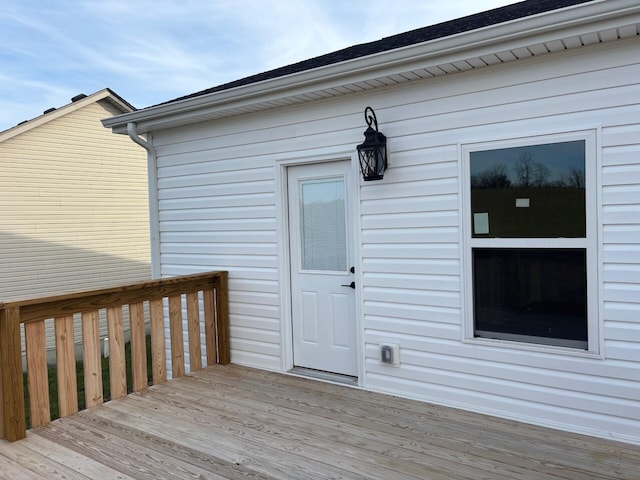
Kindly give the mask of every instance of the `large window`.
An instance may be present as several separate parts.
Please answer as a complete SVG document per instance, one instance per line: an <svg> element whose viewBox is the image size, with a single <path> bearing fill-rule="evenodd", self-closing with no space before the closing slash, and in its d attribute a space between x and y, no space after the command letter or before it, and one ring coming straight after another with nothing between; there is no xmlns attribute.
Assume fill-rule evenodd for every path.
<svg viewBox="0 0 640 480"><path fill-rule="evenodd" d="M597 350L595 318L593 241L596 233L592 190L595 143L591 135L586 134L470 147L466 149L468 202L467 209L469 279L467 284L471 291L469 337L548 345L591 351Z"/></svg>

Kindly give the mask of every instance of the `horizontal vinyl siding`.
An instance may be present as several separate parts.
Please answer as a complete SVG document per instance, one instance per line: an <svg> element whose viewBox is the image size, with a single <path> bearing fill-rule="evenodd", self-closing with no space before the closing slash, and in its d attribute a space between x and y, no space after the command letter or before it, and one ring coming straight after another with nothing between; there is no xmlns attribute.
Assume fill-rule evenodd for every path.
<svg viewBox="0 0 640 480"><path fill-rule="evenodd" d="M157 144L158 158L158 189L161 275L166 276L213 270L229 270L229 308L232 357L234 363L254 365L275 370L280 370L280 314L278 268L278 241L275 216L275 185L273 165L268 158L235 158L242 146L227 145L228 152L222 147L226 138L204 140L195 139L179 146L187 153L173 154L177 150L171 145ZM228 161L227 156L235 157L233 161Z"/></svg>
<svg viewBox="0 0 640 480"><path fill-rule="evenodd" d="M160 132L153 138L158 151L161 258L163 275L218 269L230 270L232 361L263 368L282 369L281 321L284 307L279 299L280 264L278 243L287 236L277 221L276 158L325 158L329 152L353 150L362 140L362 112L367 104L375 108L380 129L388 137L389 165L382 182L359 182L359 275L363 376L360 383L367 388L561 428L640 442L640 360L638 344L640 329L640 199L638 111L640 107L638 39L595 47L493 66L474 72L443 77L295 107ZM602 358L549 349L533 350L463 342L464 314L472 307L464 302L462 207L460 152L463 144L575 131L586 130L598 132L599 184L599 297ZM398 369L378 363L379 343L399 343L401 364Z"/></svg>
<svg viewBox="0 0 640 480"><path fill-rule="evenodd" d="M457 145L438 145L427 139L417 144L417 138L409 136L410 145L388 134L386 126L382 131L392 139L394 148L390 153L390 167L385 176L384 184L364 185L361 192L361 213L363 269L363 308L365 333L366 383L370 388L383 390L387 387L379 373L397 375L400 371L378 366L378 343L385 342L399 343L401 347L402 369L412 368L407 361L407 340L425 338L438 342L459 342L461 335L461 302L458 155ZM415 388L406 386L393 390L418 397L423 396ZM414 118L423 109L411 107L410 123L420 122ZM402 125L394 125L393 129L402 130Z"/></svg>
<svg viewBox="0 0 640 480"><path fill-rule="evenodd" d="M361 114L354 114L349 107L330 110L328 118L320 115L309 121L305 106L270 113L256 116L251 115L223 122L198 125L155 133L153 141L158 153L158 189L161 266L162 276L221 269L229 271L229 283L232 362L275 370L282 370L281 319L283 315L280 296L279 245L282 233L278 231L277 212L275 157L318 155L341 148L349 152L362 135ZM326 114L326 108L320 105L319 110Z"/></svg>
<svg viewBox="0 0 640 480"><path fill-rule="evenodd" d="M150 279L150 264L146 152L125 136L115 135L101 126L100 119L119 113L107 103L95 102L0 143L0 301L46 296L135 282ZM47 345L53 347L53 322L47 322ZM76 322L76 340L80 339L80 323ZM102 323L101 334L106 336L106 325Z"/></svg>
<svg viewBox="0 0 640 480"><path fill-rule="evenodd" d="M548 425L640 442L640 358L637 340L640 328L640 187L638 112L640 103L638 58L629 47L594 53L593 59L567 55L546 66L534 62L505 66L425 84L423 95L417 87L367 101L375 106L381 130L390 140L390 166L382 183L362 185L361 202L363 301L366 387ZM601 215L601 302L604 359L579 357L462 343L465 308L462 295L460 229L459 144L601 127ZM401 367L397 368L379 365L379 343L398 343L401 348Z"/></svg>
<svg viewBox="0 0 640 480"><path fill-rule="evenodd" d="M603 254L605 261L603 268L603 305L605 337L605 349L607 357L621 361L634 361L640 370L640 219L640 209L640 123L630 124L614 123L603 128L602 137L602 176L603 204L602 208Z"/></svg>

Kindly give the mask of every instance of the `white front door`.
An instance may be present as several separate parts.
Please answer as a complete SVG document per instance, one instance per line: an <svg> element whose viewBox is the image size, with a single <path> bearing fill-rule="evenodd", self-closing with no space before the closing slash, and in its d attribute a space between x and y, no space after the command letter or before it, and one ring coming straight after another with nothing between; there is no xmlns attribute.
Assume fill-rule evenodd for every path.
<svg viewBox="0 0 640 480"><path fill-rule="evenodd" d="M348 161L289 167L288 174L290 255L293 349L294 366L353 376L357 376L357 348L355 306L355 288L353 262L350 200L348 195L350 170Z"/></svg>

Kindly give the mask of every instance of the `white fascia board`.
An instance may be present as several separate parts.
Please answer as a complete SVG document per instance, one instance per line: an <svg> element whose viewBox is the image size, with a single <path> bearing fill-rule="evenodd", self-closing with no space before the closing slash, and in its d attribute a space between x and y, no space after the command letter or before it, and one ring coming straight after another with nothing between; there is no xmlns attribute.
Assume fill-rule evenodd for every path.
<svg viewBox="0 0 640 480"><path fill-rule="evenodd" d="M190 117L206 117L207 114L311 92L410 70L414 67L419 68L502 51L509 49L625 25L640 21L640 0L600 0L595 2L577 5L425 42L267 80L179 101L109 118L102 121L103 125L117 133L126 133L127 123L135 123L138 134L161 129L182 119L186 124Z"/></svg>

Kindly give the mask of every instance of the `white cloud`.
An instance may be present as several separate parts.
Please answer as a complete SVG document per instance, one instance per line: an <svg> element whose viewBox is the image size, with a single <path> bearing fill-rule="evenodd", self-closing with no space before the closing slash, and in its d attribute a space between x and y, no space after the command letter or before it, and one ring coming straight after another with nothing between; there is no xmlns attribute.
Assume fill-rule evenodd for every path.
<svg viewBox="0 0 640 480"><path fill-rule="evenodd" d="M432 0L419 2L412 0L225 0L208 1L194 0L58 0L54 2L42 2L38 0L4 0L0 18L0 131L20 121L38 115L48 107L65 105L77 92L92 93L108 86L136 106L144 107L240 78L347 47L508 3L515 0Z"/></svg>

